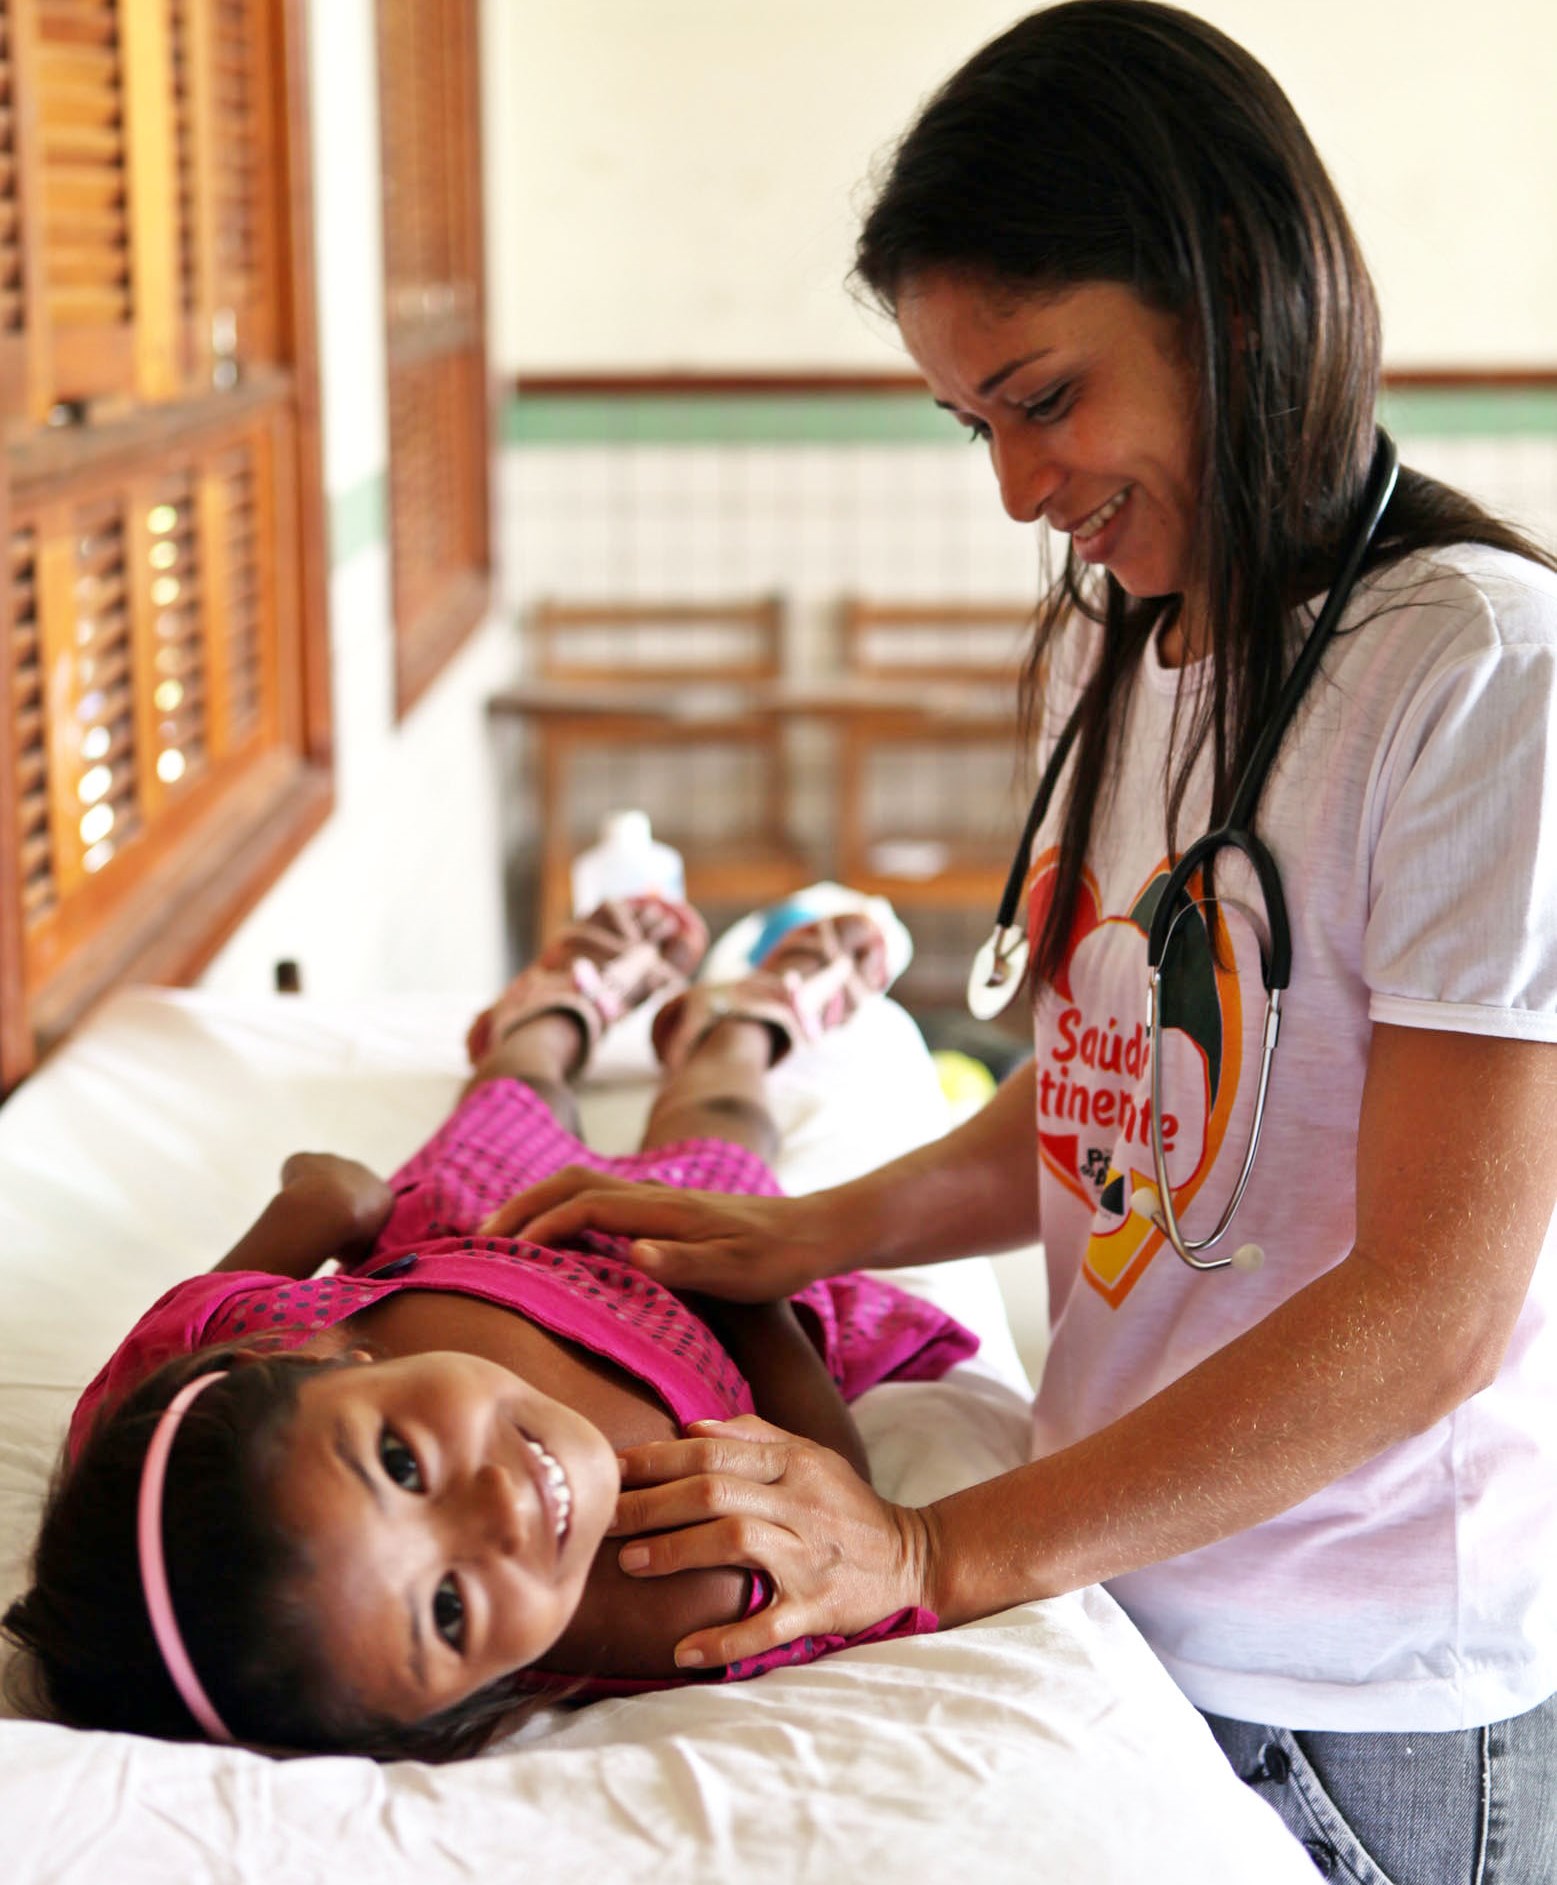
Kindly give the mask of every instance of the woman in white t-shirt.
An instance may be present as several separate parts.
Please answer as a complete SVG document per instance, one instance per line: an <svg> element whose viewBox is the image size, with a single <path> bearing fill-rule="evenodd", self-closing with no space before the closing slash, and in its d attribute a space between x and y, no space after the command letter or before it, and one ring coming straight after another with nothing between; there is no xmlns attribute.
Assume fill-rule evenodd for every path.
<svg viewBox="0 0 1557 1885"><path fill-rule="evenodd" d="M648 1577L721 1561L762 1566L777 1594L758 1616L682 1644L685 1663L714 1665L807 1632L852 1631L907 1603L934 1609L947 1626L1104 1579L1208 1720L1222 1746L1330 1871L1359 1880L1550 1879L1557 1866L1557 578L1551 558L1458 493L1404 469L1342 621L1260 797L1256 826L1284 874L1294 965L1259 1154L1231 1239L1264 1250L1259 1271L1195 1274L1129 1202L1151 1173L1144 933L1171 860L1219 822L1359 519L1373 457L1381 339L1373 290L1336 193L1287 99L1255 61L1202 20L1139 0L1075 0L1022 21L953 76L907 134L860 238L859 276L893 314L936 399L988 445L1006 510L1069 534L1069 556L1039 609L1027 701L1041 761L1079 706L1075 744L1029 863L1036 1052L977 1117L938 1143L837 1191L790 1200L633 1199L567 1175L514 1202L507 1223L552 1244L587 1225L635 1231L641 1267L672 1285L756 1299L856 1265L895 1266L1044 1241L1054 1324L1031 1465L919 1511L882 1502L834 1455L748 1420L632 1456L620 1514L624 1568ZM1163 1041L1162 1129L1184 1233L1203 1237L1233 1192L1254 1102L1264 1004L1246 870L1225 861Z"/></svg>

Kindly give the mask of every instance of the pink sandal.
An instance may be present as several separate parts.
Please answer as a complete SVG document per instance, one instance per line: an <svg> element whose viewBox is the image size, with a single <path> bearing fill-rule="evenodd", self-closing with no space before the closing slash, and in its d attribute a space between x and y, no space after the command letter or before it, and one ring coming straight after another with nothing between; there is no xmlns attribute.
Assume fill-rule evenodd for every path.
<svg viewBox="0 0 1557 1885"><path fill-rule="evenodd" d="M584 1042L580 1064L588 1058L605 1029L660 991L682 992L707 948L708 933L701 917L688 905L653 896L610 901L564 927L490 1008L477 1017L467 1036L467 1052L473 1066L523 1024L544 1013L565 1013L579 1022Z"/></svg>
<svg viewBox="0 0 1557 1885"><path fill-rule="evenodd" d="M865 914L852 912L798 926L785 933L758 967L738 982L717 986L696 985L667 1001L654 1018L652 1036L655 1052L668 1070L678 1070L711 1030L725 1019L751 1020L768 1026L774 1037L773 1065L783 1059L798 1041L811 1042L850 1019L864 1002L884 992L889 980L886 940L876 923Z"/></svg>

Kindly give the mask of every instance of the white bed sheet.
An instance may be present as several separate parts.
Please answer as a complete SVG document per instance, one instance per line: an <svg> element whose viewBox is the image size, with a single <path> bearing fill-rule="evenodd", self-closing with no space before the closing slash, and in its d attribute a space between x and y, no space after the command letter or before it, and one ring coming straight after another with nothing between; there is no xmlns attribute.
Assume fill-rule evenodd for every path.
<svg viewBox="0 0 1557 1885"><path fill-rule="evenodd" d="M895 1885L957 1877L1162 1882L1313 1880L1310 1863L1265 1806L1234 1778L1199 1720L1110 1598L1093 1589L932 1637L870 1646L750 1683L615 1700L549 1716L483 1759L440 1769L332 1758L277 1763L244 1753L0 1719L0 1870L14 1883L178 1880L222 1885L359 1876L365 1879L831 1881L888 1871ZM214 1262L264 1202L282 1157L301 1146L342 1151L388 1170L441 1119L458 1084L463 1013L444 1000L378 999L361 1005L136 991L115 998L0 1113L0 1604L20 1590L37 1507L75 1396L138 1312L174 1279ZM1022 1462L1028 1439L1027 1391L989 1266L978 1260L908 1277L982 1333L983 1354L943 1383L882 1386L859 1405L878 1483L895 1497L923 1501ZM804 1190L861 1170L943 1129L945 1114L918 1031L898 1008L883 1002L775 1075L785 1185ZM644 1019L619 1031L584 1110L593 1143L626 1150L644 1110Z"/></svg>

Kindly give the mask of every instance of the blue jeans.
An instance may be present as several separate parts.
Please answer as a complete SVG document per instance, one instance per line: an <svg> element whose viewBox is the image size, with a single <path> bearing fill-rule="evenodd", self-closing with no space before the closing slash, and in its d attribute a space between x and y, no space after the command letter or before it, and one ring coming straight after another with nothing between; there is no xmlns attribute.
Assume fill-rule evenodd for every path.
<svg viewBox="0 0 1557 1885"><path fill-rule="evenodd" d="M1556 1696L1528 1713L1478 1729L1436 1733L1347 1733L1299 1731L1204 1716L1236 1773L1268 1802L1308 1851L1320 1876L1354 1885L1557 1885L1557 1700Z"/></svg>

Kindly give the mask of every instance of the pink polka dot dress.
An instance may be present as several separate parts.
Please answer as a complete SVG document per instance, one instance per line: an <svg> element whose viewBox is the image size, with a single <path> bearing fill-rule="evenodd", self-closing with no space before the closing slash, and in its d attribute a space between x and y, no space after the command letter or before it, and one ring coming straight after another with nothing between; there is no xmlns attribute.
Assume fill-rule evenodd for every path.
<svg viewBox="0 0 1557 1885"><path fill-rule="evenodd" d="M754 1411L749 1385L707 1326L671 1293L626 1261L627 1238L588 1233L567 1249L549 1249L520 1239L480 1237L474 1228L511 1195L569 1164L674 1186L749 1195L777 1195L774 1175L756 1155L721 1140L691 1140L627 1157L597 1155L560 1127L538 1096L518 1082L483 1083L391 1181L395 1207L372 1253L351 1270L297 1281L254 1272L209 1273L176 1285L144 1315L81 1398L70 1427L70 1452L76 1453L99 1412L172 1357L213 1345L261 1345L287 1349L392 1295L416 1289L462 1294L501 1305L617 1364L650 1386L679 1424ZM794 1299L820 1353L846 1400L883 1380L935 1380L977 1349L976 1337L940 1310L879 1279L855 1274L810 1285ZM933 1614L909 1609L855 1637L806 1639L700 1679L739 1679L781 1663L805 1662L845 1644L935 1628ZM612 1692L664 1684L600 1680L585 1689ZM759 1580L752 1607L766 1600Z"/></svg>

